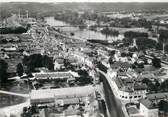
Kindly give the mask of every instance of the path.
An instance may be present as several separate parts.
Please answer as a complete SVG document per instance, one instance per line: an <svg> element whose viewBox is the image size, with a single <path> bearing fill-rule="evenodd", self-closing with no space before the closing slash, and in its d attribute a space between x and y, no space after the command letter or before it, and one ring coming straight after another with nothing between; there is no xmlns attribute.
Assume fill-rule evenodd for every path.
<svg viewBox="0 0 168 117"><path fill-rule="evenodd" d="M29 94L23 94L12 92L0 90L0 93L2 93L6 94L19 96L24 97L29 97Z"/></svg>

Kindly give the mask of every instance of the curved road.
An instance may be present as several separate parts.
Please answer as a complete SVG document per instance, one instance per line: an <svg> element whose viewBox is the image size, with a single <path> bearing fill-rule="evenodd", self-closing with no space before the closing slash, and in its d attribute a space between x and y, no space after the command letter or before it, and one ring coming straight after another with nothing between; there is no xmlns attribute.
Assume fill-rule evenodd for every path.
<svg viewBox="0 0 168 117"><path fill-rule="evenodd" d="M100 78L103 83L105 96L106 101L109 112L111 117L125 117L123 111L122 110L122 106L119 100L116 99L113 93L113 91L112 91L110 86L106 78L103 74L99 73L101 74L101 77Z"/></svg>
<svg viewBox="0 0 168 117"><path fill-rule="evenodd" d="M24 97L29 97L29 94L23 94L12 92L11 92L0 90L0 93L2 93L6 94L19 96Z"/></svg>

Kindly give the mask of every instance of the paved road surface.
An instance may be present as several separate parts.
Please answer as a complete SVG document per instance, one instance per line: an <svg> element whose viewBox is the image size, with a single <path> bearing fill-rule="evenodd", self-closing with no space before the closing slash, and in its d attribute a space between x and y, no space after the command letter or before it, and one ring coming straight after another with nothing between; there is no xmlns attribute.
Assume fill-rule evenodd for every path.
<svg viewBox="0 0 168 117"><path fill-rule="evenodd" d="M122 111L121 104L115 97L109 85L107 80L106 79L102 74L101 76L101 80L102 80L104 85L104 89L105 97L108 109L109 109L109 114L110 112L111 117L125 117Z"/></svg>
<svg viewBox="0 0 168 117"><path fill-rule="evenodd" d="M29 94L23 94L11 92L0 90L0 94L1 93L12 95L20 96L25 97L29 97Z"/></svg>

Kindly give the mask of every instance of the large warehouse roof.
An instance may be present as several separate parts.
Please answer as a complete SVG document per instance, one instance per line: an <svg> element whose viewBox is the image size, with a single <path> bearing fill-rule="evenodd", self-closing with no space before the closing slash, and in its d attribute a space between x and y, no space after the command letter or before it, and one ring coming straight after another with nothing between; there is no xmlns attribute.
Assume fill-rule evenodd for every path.
<svg viewBox="0 0 168 117"><path fill-rule="evenodd" d="M89 95L94 93L94 87L91 85L87 85L89 86L76 87L66 88L50 89L44 89L36 90L32 90L30 94L31 100L47 99L58 98L62 98L75 97L73 96L77 97L81 97Z"/></svg>

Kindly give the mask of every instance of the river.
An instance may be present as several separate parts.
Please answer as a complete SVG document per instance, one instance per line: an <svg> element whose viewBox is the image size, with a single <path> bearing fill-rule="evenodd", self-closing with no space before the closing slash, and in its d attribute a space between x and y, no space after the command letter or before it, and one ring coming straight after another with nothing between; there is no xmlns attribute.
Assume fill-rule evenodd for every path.
<svg viewBox="0 0 168 117"><path fill-rule="evenodd" d="M64 22L59 20L55 20L54 17L46 17L45 20L47 23L48 24L51 26L58 26L60 29L62 31L70 34L72 31L75 35L75 37L78 37L84 39L94 39L105 40L114 41L123 39L124 35L123 37L123 34L119 34L119 36L117 37L110 36L106 37L105 35L100 32L96 31L98 32L92 31L87 29L81 30L77 27L71 26L68 24ZM66 27L60 27L62 26L68 26Z"/></svg>

